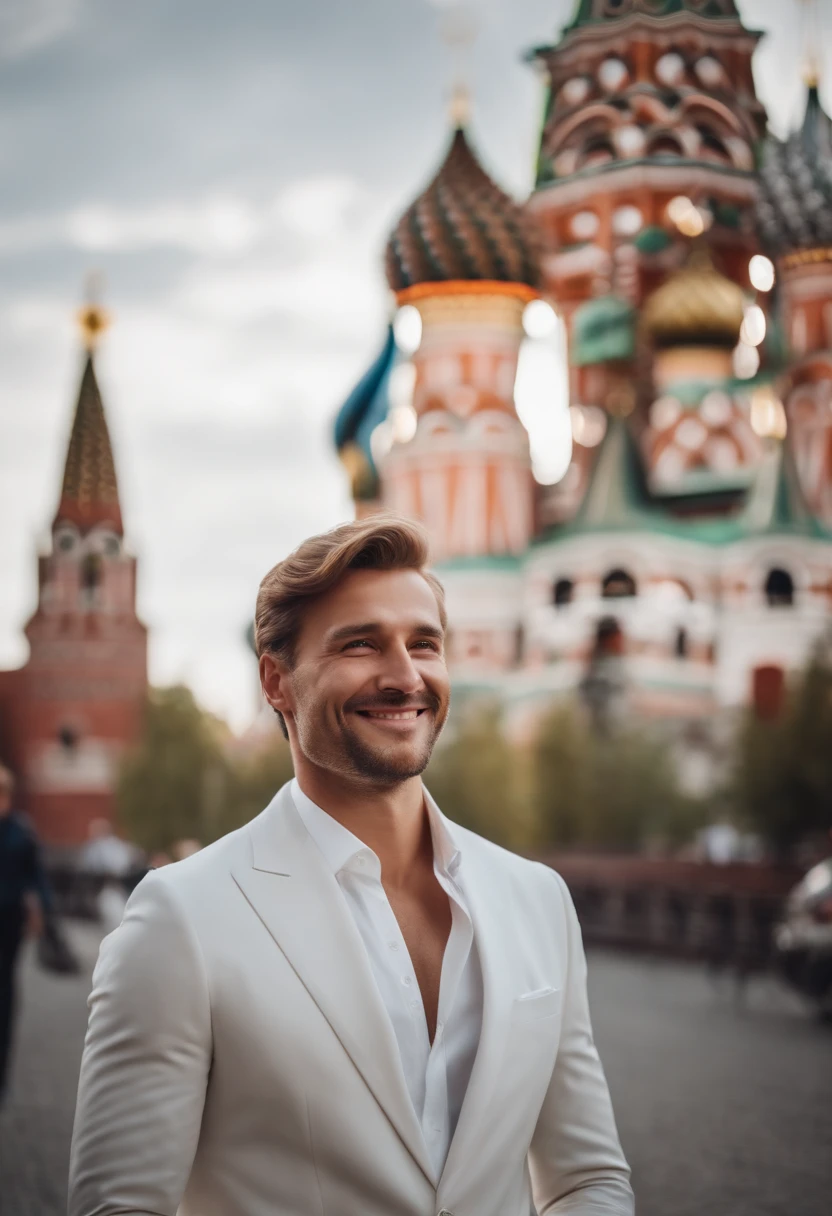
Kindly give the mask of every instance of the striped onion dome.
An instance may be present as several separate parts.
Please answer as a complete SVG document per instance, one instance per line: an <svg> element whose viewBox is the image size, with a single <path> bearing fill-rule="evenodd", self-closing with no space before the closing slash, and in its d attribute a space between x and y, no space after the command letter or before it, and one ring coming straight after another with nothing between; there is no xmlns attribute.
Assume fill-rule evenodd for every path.
<svg viewBox="0 0 832 1216"><path fill-rule="evenodd" d="M778 256L832 245L832 119L823 111L817 87L811 86L808 93L806 111L802 126L783 142L771 134L766 142L760 176L761 188L757 211L760 232L766 247Z"/></svg>
<svg viewBox="0 0 832 1216"><path fill-rule="evenodd" d="M498 281L537 287L540 279L540 239L532 218L488 177L473 152L462 126L455 130L446 158L433 180L402 215L389 239L386 252L386 272L389 285L397 293L422 283L461 281Z"/></svg>

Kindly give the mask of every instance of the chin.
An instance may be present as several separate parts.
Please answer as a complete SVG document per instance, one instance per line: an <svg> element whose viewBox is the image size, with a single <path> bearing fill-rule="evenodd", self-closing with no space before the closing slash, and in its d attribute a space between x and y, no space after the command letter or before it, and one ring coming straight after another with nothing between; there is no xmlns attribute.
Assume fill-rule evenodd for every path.
<svg viewBox="0 0 832 1216"><path fill-rule="evenodd" d="M347 749L353 770L363 777L382 782L396 782L408 780L421 775L429 763L432 751L432 745L426 742L419 745L414 744L385 747L372 746L354 737Z"/></svg>

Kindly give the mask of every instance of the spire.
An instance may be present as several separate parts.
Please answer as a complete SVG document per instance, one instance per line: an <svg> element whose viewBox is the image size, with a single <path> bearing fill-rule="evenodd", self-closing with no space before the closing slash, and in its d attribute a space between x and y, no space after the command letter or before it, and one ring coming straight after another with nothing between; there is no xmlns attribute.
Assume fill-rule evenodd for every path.
<svg viewBox="0 0 832 1216"><path fill-rule="evenodd" d="M613 416L608 419L607 430L599 448L584 497L572 525L580 530L623 530L643 528L650 517L650 512L640 457L627 424L623 419Z"/></svg>
<svg viewBox="0 0 832 1216"><path fill-rule="evenodd" d="M68 521L85 531L99 524L108 524L120 535L123 529L113 454L103 405L95 373L93 353L101 334L108 325L107 313L91 300L78 314L86 356L67 453L60 499L54 523Z"/></svg>
<svg viewBox="0 0 832 1216"><path fill-rule="evenodd" d="M816 0L802 0L802 5L804 53L803 75L804 81L810 91L810 98L813 91L816 97L821 75L821 33L819 21L819 9Z"/></svg>

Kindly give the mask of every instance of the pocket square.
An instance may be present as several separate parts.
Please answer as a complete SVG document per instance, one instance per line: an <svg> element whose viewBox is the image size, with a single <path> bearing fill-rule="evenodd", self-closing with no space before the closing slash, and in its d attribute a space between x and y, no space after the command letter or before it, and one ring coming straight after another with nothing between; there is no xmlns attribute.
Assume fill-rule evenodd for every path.
<svg viewBox="0 0 832 1216"><path fill-rule="evenodd" d="M530 992L522 994L515 999L518 1001L525 1001L534 999L558 991L558 990L548 985L547 987L543 987Z"/></svg>

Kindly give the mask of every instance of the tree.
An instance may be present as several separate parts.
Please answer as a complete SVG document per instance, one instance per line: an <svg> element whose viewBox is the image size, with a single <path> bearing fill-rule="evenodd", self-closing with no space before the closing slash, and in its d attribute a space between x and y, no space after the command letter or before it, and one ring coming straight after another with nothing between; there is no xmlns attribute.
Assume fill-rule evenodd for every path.
<svg viewBox="0 0 832 1216"><path fill-rule="evenodd" d="M778 856L787 858L801 842L813 836L820 836L832 826L832 661L828 650L820 649L803 672L790 683L782 711L772 720L760 719L752 709L745 712L738 730L732 786L733 798L740 816L749 827L760 834Z"/></svg>
<svg viewBox="0 0 832 1216"><path fill-rule="evenodd" d="M148 852L168 851L177 840L194 839L205 845L253 818L265 807L279 787L293 775L288 746L277 734L254 753L234 753L230 731L219 719L201 709L188 688L179 686L149 691L139 743L122 762L117 789L118 818L127 836Z"/></svg>
<svg viewBox="0 0 832 1216"><path fill-rule="evenodd" d="M534 753L536 815L540 840L552 846L629 851L657 845L665 849L687 841L704 820L706 808L680 791L670 748L659 736L619 724L602 735L593 731L587 718L573 705L557 707L541 721Z"/></svg>
<svg viewBox="0 0 832 1216"><path fill-rule="evenodd" d="M117 791L118 817L128 837L147 851L168 850L176 840L194 838L203 842L214 837L214 821L223 798L229 769L222 748L224 729L218 720L208 715L197 705L190 690L181 685L168 688L150 690L145 707L141 736L137 747L128 754L121 767Z"/></svg>
<svg viewBox="0 0 832 1216"><path fill-rule="evenodd" d="M501 728L498 707L489 705L472 708L460 717L448 739L441 741L425 774L425 783L441 808L451 819L506 847L520 850L534 846L535 830L529 798L523 798L523 773L519 755L507 740Z"/></svg>

